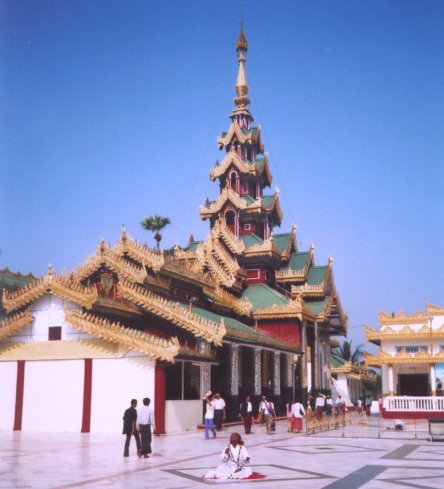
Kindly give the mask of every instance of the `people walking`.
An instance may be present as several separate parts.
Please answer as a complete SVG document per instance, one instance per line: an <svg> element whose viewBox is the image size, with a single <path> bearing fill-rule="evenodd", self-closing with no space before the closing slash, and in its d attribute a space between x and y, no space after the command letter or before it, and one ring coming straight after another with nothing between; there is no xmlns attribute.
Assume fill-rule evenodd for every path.
<svg viewBox="0 0 444 489"><path fill-rule="evenodd" d="M264 394L261 399L259 410L259 416L265 420L266 430L269 435L273 431L272 426L276 419L276 415L273 401L268 401Z"/></svg>
<svg viewBox="0 0 444 489"><path fill-rule="evenodd" d="M221 394L217 393L213 396L213 401L212 401L214 408L214 422L215 426L218 431L222 430L222 424L223 418L225 415L225 410L226 404L224 400L220 395Z"/></svg>
<svg viewBox="0 0 444 489"><path fill-rule="evenodd" d="M253 419L253 409L250 396L248 395L247 394L243 403L241 403L240 408L240 415L243 421L245 432L245 434L251 434L251 430Z"/></svg>
<svg viewBox="0 0 444 489"><path fill-rule="evenodd" d="M303 428L302 421L303 418L306 414L305 410L303 406L300 402L296 401L296 402L292 404L291 409L292 421L291 432L295 432L299 433L301 432Z"/></svg>
<svg viewBox="0 0 444 489"><path fill-rule="evenodd" d="M151 446L152 438L152 433L155 429L154 411L150 406L150 398L144 398L142 407L138 409L137 414L137 425L140 432L141 440L141 456L144 458L149 458L149 456L152 452Z"/></svg>
<svg viewBox="0 0 444 489"><path fill-rule="evenodd" d="M125 410L123 417L123 429L122 434L126 434L126 438L124 448L124 457L129 457L129 449L131 437L134 436L136 443L137 449L137 453L140 457L141 451L141 443L139 433L136 426L137 418L137 399L132 399L130 403L130 407Z"/></svg>
<svg viewBox="0 0 444 489"><path fill-rule="evenodd" d="M369 416L370 416L371 413L372 399L371 395L367 395L366 399L365 400L365 407L366 415Z"/></svg>
<svg viewBox="0 0 444 489"><path fill-rule="evenodd" d="M216 438L216 431L214 427L214 407L212 399L210 394L203 397L204 401L206 401L206 410L204 420L204 428L205 440L209 440L209 431L213 432L213 438Z"/></svg>
<svg viewBox="0 0 444 489"><path fill-rule="evenodd" d="M322 418L323 413L325 405L325 398L326 396L320 392L317 395L315 403L315 414L316 418Z"/></svg>

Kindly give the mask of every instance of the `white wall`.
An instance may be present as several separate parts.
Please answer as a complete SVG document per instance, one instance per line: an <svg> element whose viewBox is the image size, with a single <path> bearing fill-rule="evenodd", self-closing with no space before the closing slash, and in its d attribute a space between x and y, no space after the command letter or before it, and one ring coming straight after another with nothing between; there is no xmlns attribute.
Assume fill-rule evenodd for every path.
<svg viewBox="0 0 444 489"><path fill-rule="evenodd" d="M17 362L0 362L0 430L7 430L12 431L14 423L16 387L17 371Z"/></svg>
<svg viewBox="0 0 444 489"><path fill-rule="evenodd" d="M122 359L94 359L92 370L92 397L91 420L91 432L121 432L123 424L122 417L124 412L130 405L130 401L133 397L138 400L138 405L142 406L142 399L148 396L151 400L151 405L154 409L154 373L155 361L147 357L130 356Z"/></svg>
<svg viewBox="0 0 444 489"><path fill-rule="evenodd" d="M83 401L84 371L84 360L65 360L61 361L26 361L25 376L24 398L22 431L63 431L80 432L81 428Z"/></svg>
<svg viewBox="0 0 444 489"><path fill-rule="evenodd" d="M62 340L90 339L94 336L84 333L64 321L64 307L79 309L79 307L73 303L62 299L57 296L51 294L47 294L35 302L32 307L32 311L33 321L30 325L5 339L5 341L14 342L37 342L48 341L48 327L60 326L62 329Z"/></svg>
<svg viewBox="0 0 444 489"><path fill-rule="evenodd" d="M197 400L166 401L165 424L167 433L183 432L184 431L195 430L198 425L202 423L203 405L202 400Z"/></svg>

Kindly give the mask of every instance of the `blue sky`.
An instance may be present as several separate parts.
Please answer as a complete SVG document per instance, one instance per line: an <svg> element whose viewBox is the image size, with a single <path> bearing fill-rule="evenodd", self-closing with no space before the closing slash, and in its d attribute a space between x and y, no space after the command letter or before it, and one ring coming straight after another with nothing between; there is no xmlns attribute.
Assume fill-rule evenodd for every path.
<svg viewBox="0 0 444 489"><path fill-rule="evenodd" d="M94 251L101 237L112 243L118 239L123 223L132 237L153 246L153 239L138 226L141 218L156 213L170 217L172 223L163 234L162 246L185 245L191 231L197 240L208 235L208 223L200 222L198 209L208 195L212 200L218 195L218 184L210 182L209 171L222 155L216 147L216 137L229 127L237 68L234 46L239 30L239 1L2 0L0 7L0 124L1 206L0 266L25 273L43 274L51 262L58 272L72 270ZM362 324L377 326L377 312L415 311L429 302L444 306L444 191L444 2L438 0L360 1L244 1L244 24L249 46L247 65L252 114L261 126L275 186L279 186L284 218L280 231L287 232L295 221L300 251L315 243L317 265L325 264L330 254L334 259L335 281L345 310L349 312L349 336L355 343L363 341Z"/></svg>

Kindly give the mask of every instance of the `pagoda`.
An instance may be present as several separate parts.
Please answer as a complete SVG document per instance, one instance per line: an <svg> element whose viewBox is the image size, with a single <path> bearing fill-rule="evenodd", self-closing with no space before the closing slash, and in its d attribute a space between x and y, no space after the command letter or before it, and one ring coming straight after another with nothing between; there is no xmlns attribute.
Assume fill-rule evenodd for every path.
<svg viewBox="0 0 444 489"><path fill-rule="evenodd" d="M71 273L59 275L50 267L44 276L4 285L0 309L0 390L10 393L0 399L0 411L6 413L0 421L0 429L40 429L68 431L115 431L115 423L132 397L153 399L157 429L162 433L194 429L202 420L202 395L210 389L226 399L228 421L238 421L238 406L245 395L250 395L256 410L261 393L274 400L279 415L285 412L285 403L297 398L303 400L309 390L330 389L330 336L346 334L346 321L335 286L331 258L325 266L315 266L313 245L306 251L298 251L294 224L289 233L275 233L283 218L277 188L270 196L264 192L273 182L259 127L250 112L246 71L247 40L242 29L236 44L238 75L230 127L218 139L218 147L225 155L210 172L211 181L219 181L219 197L213 201L207 200L200 209L200 218L209 221L209 234L202 242L191 239L185 247L176 246L171 253L154 250L130 237L124 228L117 244L107 245L102 239L96 251ZM69 411L60 416L56 406L62 396Z"/></svg>

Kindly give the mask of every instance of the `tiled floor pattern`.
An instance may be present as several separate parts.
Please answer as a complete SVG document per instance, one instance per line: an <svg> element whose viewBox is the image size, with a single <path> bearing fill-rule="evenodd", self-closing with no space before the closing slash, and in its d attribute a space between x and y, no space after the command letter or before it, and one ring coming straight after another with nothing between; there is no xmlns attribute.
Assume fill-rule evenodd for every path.
<svg viewBox="0 0 444 489"><path fill-rule="evenodd" d="M46 433L19 433L0 431L0 489L34 488L38 489L145 488L185 489L220 484L246 488L258 485L259 489L294 487L308 489L392 489L399 488L444 489L444 443L401 439L384 439L317 437L287 434L285 422L279 422L276 434L267 435L261 427L255 427L255 433L244 438L252 460L251 469L268 477L250 481L209 481L201 478L204 473L218 464L220 453L235 429L224 431L214 440L205 441L201 432L154 437L152 458L146 460L136 458L134 446L130 458L122 458L124 437L117 434L97 434L91 435L67 433L57 435Z"/></svg>

